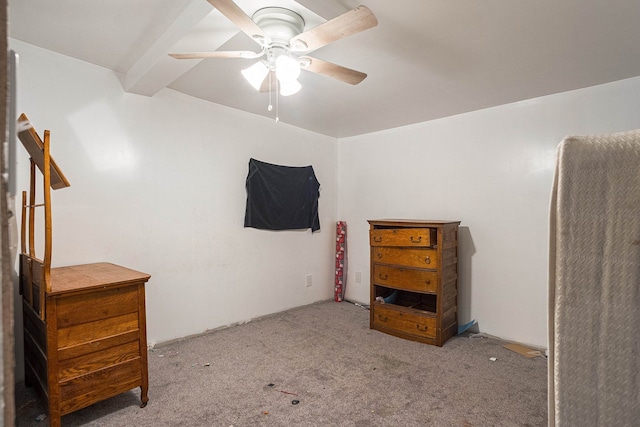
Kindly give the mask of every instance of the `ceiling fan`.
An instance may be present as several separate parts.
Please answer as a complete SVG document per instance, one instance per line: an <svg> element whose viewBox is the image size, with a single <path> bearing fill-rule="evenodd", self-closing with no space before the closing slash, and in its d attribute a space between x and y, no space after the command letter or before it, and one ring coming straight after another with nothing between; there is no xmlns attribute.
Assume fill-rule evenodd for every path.
<svg viewBox="0 0 640 427"><path fill-rule="evenodd" d="M175 53L169 53L174 59L232 58L261 59L245 70L241 73L256 90L269 91L276 86L280 88L280 94L286 96L299 92L301 86L297 79L301 69L330 77L354 85L360 83L367 75L361 72L309 56L305 54L338 40L376 26L378 21L371 11L365 6L360 6L304 32L305 21L297 12L281 7L269 7L258 10L250 18L233 0L206 0L217 9L260 46L261 50L257 52L249 51L226 51Z"/></svg>

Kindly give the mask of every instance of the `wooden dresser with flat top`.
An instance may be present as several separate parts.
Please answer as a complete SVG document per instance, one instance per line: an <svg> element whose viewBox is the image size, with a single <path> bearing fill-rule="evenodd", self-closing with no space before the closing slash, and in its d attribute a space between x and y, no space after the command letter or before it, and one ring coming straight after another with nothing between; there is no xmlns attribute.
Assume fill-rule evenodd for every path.
<svg viewBox="0 0 640 427"><path fill-rule="evenodd" d="M39 298L38 279L30 274L35 271L29 264L33 261L24 255L21 259L25 358L25 381L28 386L34 386L47 405L51 426L59 426L61 416L140 386L142 407L148 402L148 381L145 300L145 283L151 277L147 274L109 263L98 263L55 268L51 269L51 291L45 293L45 317L43 321L31 302Z"/></svg>
<svg viewBox="0 0 640 427"><path fill-rule="evenodd" d="M19 121L24 128L17 134L30 156L30 190L22 192L21 245L19 268L20 292L22 296L25 372L25 384L35 388L48 410L50 427L60 427L62 416L140 386L141 407L147 406L148 398L148 375L145 300L145 284L150 278L149 274L106 262L52 268L52 235L51 190L69 187L68 181L50 155L50 133L47 129L42 140L25 115L21 114ZM36 256L35 241L35 208L44 208L44 255L41 259ZM43 203L36 202L36 170L42 171Z"/></svg>
<svg viewBox="0 0 640 427"><path fill-rule="evenodd" d="M458 253L458 229L459 221L435 221L388 219L386 220L369 220L370 228L370 281L371 308L370 313L370 328L396 336L433 345L442 346L448 339L457 334L457 275Z"/></svg>

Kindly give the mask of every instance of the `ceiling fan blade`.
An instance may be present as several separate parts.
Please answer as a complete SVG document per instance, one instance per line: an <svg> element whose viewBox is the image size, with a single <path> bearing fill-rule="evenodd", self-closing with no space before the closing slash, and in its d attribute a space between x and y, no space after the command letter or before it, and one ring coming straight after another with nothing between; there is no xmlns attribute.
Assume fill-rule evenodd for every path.
<svg viewBox="0 0 640 427"><path fill-rule="evenodd" d="M197 59L220 58L235 58L254 59L259 57L263 55L263 52L241 51L214 51L210 52L197 52L175 53L169 53L170 56L177 59Z"/></svg>
<svg viewBox="0 0 640 427"><path fill-rule="evenodd" d="M293 50L303 52L308 52L319 48L332 42L368 29L374 27L378 24L377 18L373 14L366 6L361 6L315 27L292 38L289 43Z"/></svg>
<svg viewBox="0 0 640 427"><path fill-rule="evenodd" d="M306 60L311 62L307 66L303 66L302 69L330 77L354 85L358 84L366 78L367 74L351 69L329 62L307 56L303 56L298 59L305 61Z"/></svg>
<svg viewBox="0 0 640 427"><path fill-rule="evenodd" d="M211 5L218 10L239 28L243 32L262 46L266 45L270 41L269 37L264 32L236 3L231 0L207 0Z"/></svg>

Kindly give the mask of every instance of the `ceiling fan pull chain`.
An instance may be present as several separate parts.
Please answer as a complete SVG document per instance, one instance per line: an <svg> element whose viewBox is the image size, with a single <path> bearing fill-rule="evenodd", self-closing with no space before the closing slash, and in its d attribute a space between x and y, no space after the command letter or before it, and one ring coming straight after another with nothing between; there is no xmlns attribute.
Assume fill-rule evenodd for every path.
<svg viewBox="0 0 640 427"><path fill-rule="evenodd" d="M280 84L278 80L276 78L276 116L275 120L277 124L279 121L279 88Z"/></svg>
<svg viewBox="0 0 640 427"><path fill-rule="evenodd" d="M269 72L268 77L269 95L269 100L268 111L272 111L273 108L272 103L272 85L271 72Z"/></svg>

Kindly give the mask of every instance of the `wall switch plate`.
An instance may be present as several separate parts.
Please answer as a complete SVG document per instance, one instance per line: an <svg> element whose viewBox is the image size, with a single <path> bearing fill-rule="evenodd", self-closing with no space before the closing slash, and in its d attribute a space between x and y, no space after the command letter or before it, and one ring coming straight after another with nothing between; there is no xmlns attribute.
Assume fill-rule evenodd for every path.
<svg viewBox="0 0 640 427"><path fill-rule="evenodd" d="M305 280L307 288L308 287L312 286L312 275L308 274L310 275L306 275Z"/></svg>
<svg viewBox="0 0 640 427"><path fill-rule="evenodd" d="M355 272L355 283L361 283L362 281L361 272Z"/></svg>

